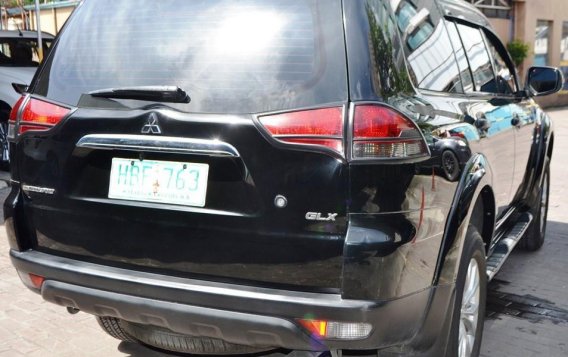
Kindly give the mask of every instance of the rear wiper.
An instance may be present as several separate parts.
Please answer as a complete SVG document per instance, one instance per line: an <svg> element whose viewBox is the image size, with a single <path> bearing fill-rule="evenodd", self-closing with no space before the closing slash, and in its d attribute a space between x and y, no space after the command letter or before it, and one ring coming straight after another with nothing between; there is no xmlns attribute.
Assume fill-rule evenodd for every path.
<svg viewBox="0 0 568 357"><path fill-rule="evenodd" d="M92 96L97 97L123 99L128 99L177 103L190 103L190 98L184 90L176 86L135 86L133 87L125 87L111 88L92 91L87 93Z"/></svg>

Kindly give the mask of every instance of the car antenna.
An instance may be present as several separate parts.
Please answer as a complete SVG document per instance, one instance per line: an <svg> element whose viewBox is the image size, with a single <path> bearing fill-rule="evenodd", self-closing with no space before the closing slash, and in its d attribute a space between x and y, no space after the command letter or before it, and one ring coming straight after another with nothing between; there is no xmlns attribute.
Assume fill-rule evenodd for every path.
<svg viewBox="0 0 568 357"><path fill-rule="evenodd" d="M23 37L23 33L22 33L18 24L16 26L19 33L19 36L22 37Z"/></svg>

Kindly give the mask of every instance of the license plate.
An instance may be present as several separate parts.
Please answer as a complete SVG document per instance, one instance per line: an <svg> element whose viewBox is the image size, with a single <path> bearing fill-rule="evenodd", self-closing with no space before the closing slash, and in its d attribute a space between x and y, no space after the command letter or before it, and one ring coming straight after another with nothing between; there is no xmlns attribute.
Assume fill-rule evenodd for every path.
<svg viewBox="0 0 568 357"><path fill-rule="evenodd" d="M209 165L198 163L162 161L113 158L111 168L108 197L117 199L185 205L201 207L205 206Z"/></svg>

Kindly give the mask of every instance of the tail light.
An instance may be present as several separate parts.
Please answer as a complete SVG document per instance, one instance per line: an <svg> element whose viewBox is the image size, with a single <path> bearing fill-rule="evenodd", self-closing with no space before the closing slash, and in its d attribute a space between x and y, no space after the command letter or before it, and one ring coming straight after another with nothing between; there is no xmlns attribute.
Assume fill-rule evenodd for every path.
<svg viewBox="0 0 568 357"><path fill-rule="evenodd" d="M48 130L58 124L72 109L57 105L51 103L27 96L22 96L14 106L10 114L9 125L10 125L9 132L11 138L15 138L17 128L17 134L22 134L29 131L43 131Z"/></svg>
<svg viewBox="0 0 568 357"><path fill-rule="evenodd" d="M318 147L322 147L330 149L338 153L343 154L343 112L342 107L333 107L329 108L317 109L284 113L259 117L260 122L270 134L274 138L283 143L295 145L310 145Z"/></svg>
<svg viewBox="0 0 568 357"><path fill-rule="evenodd" d="M22 104L26 98L26 96L21 96L17 102L16 102L11 111L9 116L8 137L10 139L14 139L16 135L16 133L15 128L18 114L22 105Z"/></svg>
<svg viewBox="0 0 568 357"><path fill-rule="evenodd" d="M352 159L400 159L424 157L429 155L428 147L422 135L420 130L413 121L393 109L385 106L370 104L357 105L354 107L353 122L353 131L352 154Z"/></svg>

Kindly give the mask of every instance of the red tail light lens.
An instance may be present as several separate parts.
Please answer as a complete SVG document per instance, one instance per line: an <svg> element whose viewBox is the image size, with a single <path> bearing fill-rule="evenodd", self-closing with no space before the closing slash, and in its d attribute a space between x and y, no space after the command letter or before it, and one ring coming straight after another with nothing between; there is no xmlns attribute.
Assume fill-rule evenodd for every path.
<svg viewBox="0 0 568 357"><path fill-rule="evenodd" d="M260 122L273 137L282 142L292 144L312 145L329 148L339 153L343 153L343 112L341 107L318 109L293 112L258 117Z"/></svg>
<svg viewBox="0 0 568 357"><path fill-rule="evenodd" d="M21 96L19 100L16 102L11 111L9 116L8 129L8 135L7 135L9 139L14 139L16 135L15 130L18 113L26 97L27 96Z"/></svg>
<svg viewBox="0 0 568 357"><path fill-rule="evenodd" d="M25 99L23 96L15 105L10 115L10 121L17 123L19 135L28 131L44 131L49 129L58 124L71 110L70 108L60 106L40 100L31 97L25 104L20 116L18 118L18 112L20 107Z"/></svg>
<svg viewBox="0 0 568 357"><path fill-rule="evenodd" d="M17 115L20 108L23 102L26 97L24 96L22 96L16 103L13 107L10 113L9 120L9 121L14 122L17 120Z"/></svg>
<svg viewBox="0 0 568 357"><path fill-rule="evenodd" d="M353 127L353 142L352 153L353 159L390 159L413 158L427 156L429 155L427 145L423 138L419 129L413 121L394 110L384 106L368 104L369 105L357 105L354 110Z"/></svg>

